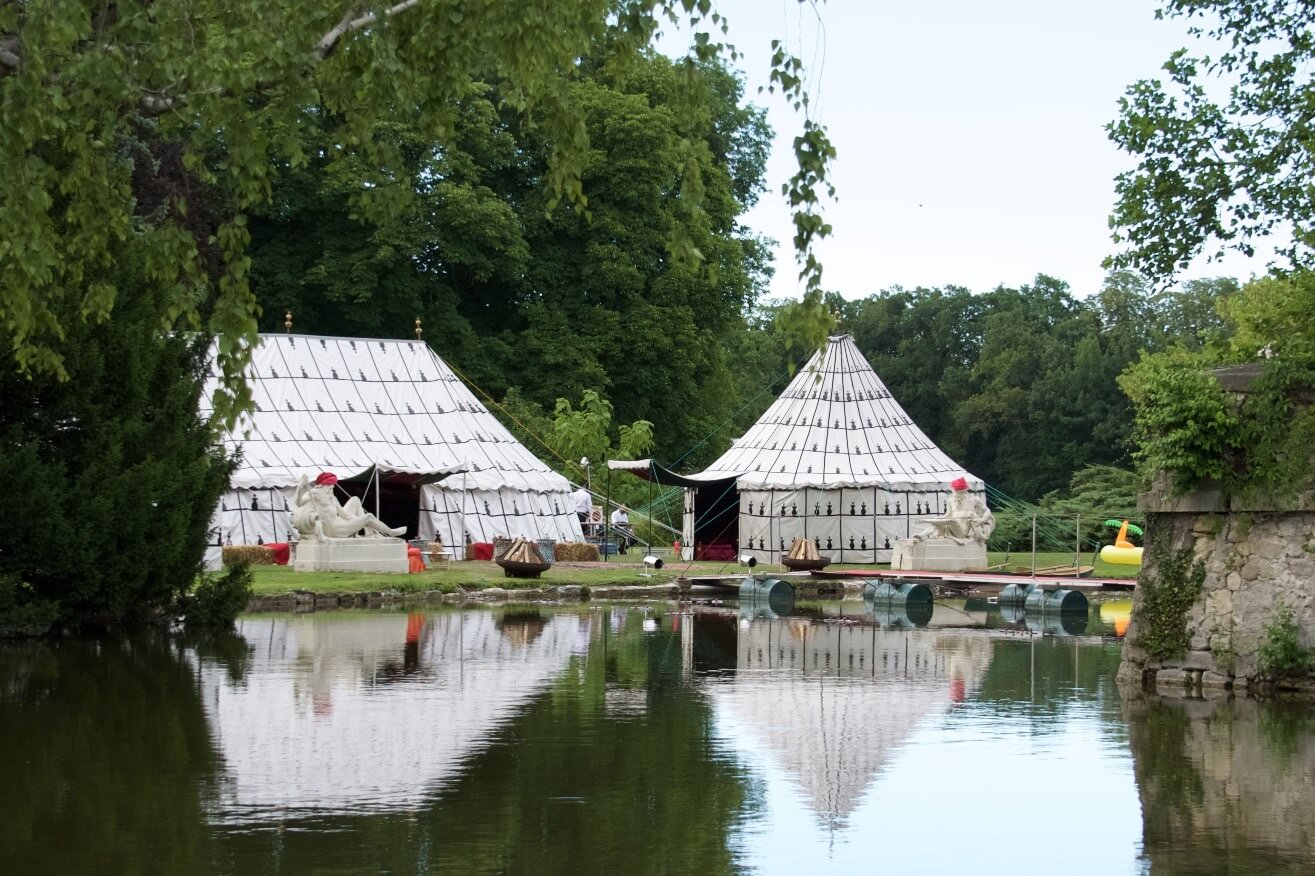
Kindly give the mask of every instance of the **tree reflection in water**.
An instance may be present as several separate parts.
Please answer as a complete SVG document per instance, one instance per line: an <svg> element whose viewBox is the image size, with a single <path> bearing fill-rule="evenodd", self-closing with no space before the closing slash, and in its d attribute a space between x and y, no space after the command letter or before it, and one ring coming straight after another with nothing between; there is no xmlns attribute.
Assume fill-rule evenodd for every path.
<svg viewBox="0 0 1315 876"><path fill-rule="evenodd" d="M1239 873L1310 874L1315 843L1315 718L1308 706L1242 699L1190 700L1153 698L1128 700L1124 706L1143 814L1143 854L1156 874Z"/></svg>

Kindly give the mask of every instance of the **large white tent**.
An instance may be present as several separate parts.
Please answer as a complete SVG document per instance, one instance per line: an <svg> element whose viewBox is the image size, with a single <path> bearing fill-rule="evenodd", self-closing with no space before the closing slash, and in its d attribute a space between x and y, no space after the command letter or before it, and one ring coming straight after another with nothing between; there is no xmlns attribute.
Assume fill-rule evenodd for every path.
<svg viewBox="0 0 1315 876"><path fill-rule="evenodd" d="M796 537L813 540L822 554L839 563L888 562L894 542L915 532L922 520L944 513L952 479L965 477L972 492L985 489L982 480L965 471L918 428L884 385L848 334L830 337L825 348L814 355L757 422L705 471L687 476L676 475L647 460L611 464L665 484L685 487L683 546L685 558L752 554L758 561L777 563Z"/></svg>
<svg viewBox="0 0 1315 876"><path fill-rule="evenodd" d="M255 406L224 438L225 446L242 457L216 515L217 544L247 544L288 540L291 535L290 508L294 488L304 474L312 481L321 472L336 473L344 490L361 496L366 507L392 526L406 526L410 536L428 539L437 534L449 545L492 540L496 536L578 542L582 534L569 497L570 483L523 447L426 344L420 341L361 339L284 334L262 336L247 374ZM203 414L208 416L219 379L212 375L204 395Z"/></svg>

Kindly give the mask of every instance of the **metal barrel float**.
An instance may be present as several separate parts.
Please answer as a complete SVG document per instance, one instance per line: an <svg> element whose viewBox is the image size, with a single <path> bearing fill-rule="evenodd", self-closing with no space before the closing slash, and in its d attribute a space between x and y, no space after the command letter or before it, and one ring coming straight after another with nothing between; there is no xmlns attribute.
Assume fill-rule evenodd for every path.
<svg viewBox="0 0 1315 876"><path fill-rule="evenodd" d="M886 627L905 628L927 626L935 609L932 589L925 583L904 579L884 580L867 581L864 587L864 598L868 608L878 623Z"/></svg>
<svg viewBox="0 0 1315 876"><path fill-rule="evenodd" d="M1028 614L1058 614L1062 613L1077 614L1086 614L1088 610L1088 601L1085 595L1079 592L1062 588L1046 591L1039 588L1034 588L1027 594L1024 605Z"/></svg>
<svg viewBox="0 0 1315 876"><path fill-rule="evenodd" d="M794 607L795 595L794 587L788 582L775 578L758 578L750 576L743 579L739 591L741 614L749 613L764 616L786 616L792 613Z"/></svg>
<svg viewBox="0 0 1315 876"><path fill-rule="evenodd" d="M1026 583L1011 583L1004 586L999 595L998 602L1002 608L1006 606L1021 608L1025 603L1029 595L1036 587L1032 582Z"/></svg>

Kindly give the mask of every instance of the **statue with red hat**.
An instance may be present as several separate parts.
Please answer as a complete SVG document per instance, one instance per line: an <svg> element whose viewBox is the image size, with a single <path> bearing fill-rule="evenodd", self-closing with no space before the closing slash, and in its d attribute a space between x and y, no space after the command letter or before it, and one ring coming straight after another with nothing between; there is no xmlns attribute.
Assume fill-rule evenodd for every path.
<svg viewBox="0 0 1315 876"><path fill-rule="evenodd" d="M908 538L897 540L892 553L891 568L959 571L986 567L986 544L995 526L995 521L982 495L970 491L967 479L960 475L949 483L951 491L943 516L920 520L924 527Z"/></svg>
<svg viewBox="0 0 1315 876"><path fill-rule="evenodd" d="M995 527L995 519L981 496L969 490L969 485L965 477L959 476L950 482L951 492L945 512L941 517L923 520L927 527L911 537L915 542L931 538L947 538L962 546L971 543L986 544Z"/></svg>
<svg viewBox="0 0 1315 876"><path fill-rule="evenodd" d="M345 504L340 504L333 491L338 480L337 476L329 472L321 472L312 483L304 473L294 493L291 520L294 526L303 537L314 537L317 542L324 542L326 538L378 537L401 537L405 532L405 527L390 528L364 509L358 497L350 497Z"/></svg>

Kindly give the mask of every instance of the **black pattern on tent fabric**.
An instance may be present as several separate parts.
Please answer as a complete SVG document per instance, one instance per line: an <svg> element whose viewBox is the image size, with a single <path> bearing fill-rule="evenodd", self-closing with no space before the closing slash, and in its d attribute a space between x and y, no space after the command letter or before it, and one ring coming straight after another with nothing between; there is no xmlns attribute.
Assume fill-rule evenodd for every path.
<svg viewBox="0 0 1315 876"><path fill-rule="evenodd" d="M912 422L847 335L830 337L826 349L813 357L754 425L705 471L689 478L709 482L734 479L740 500L738 550L752 550L759 560L775 561L796 536L810 538L836 562L875 562L886 558L892 541L910 535L923 519L943 513L951 479L964 475L976 491L983 488L982 483L947 456ZM685 539L703 542L695 508L708 507L706 499L687 504ZM759 508L777 508L777 514L759 512ZM779 514L783 501L791 513Z"/></svg>
<svg viewBox="0 0 1315 876"><path fill-rule="evenodd" d="M570 484L527 451L482 405L428 346L419 341L330 338L297 335L267 335L254 353L249 377L256 409L224 439L230 450L242 446L245 456L221 515L239 517L223 525L227 531L246 538L253 529L237 496L253 489L280 489L288 499L298 477L328 470L343 476L359 475L377 465L386 470L419 475L465 467L468 473L451 475L446 482L421 486L421 535L426 537L443 530L445 542L458 543L468 534L475 540L489 540L496 535L565 539L579 538L579 526L567 500ZM216 385L213 375L207 385L207 402Z"/></svg>

